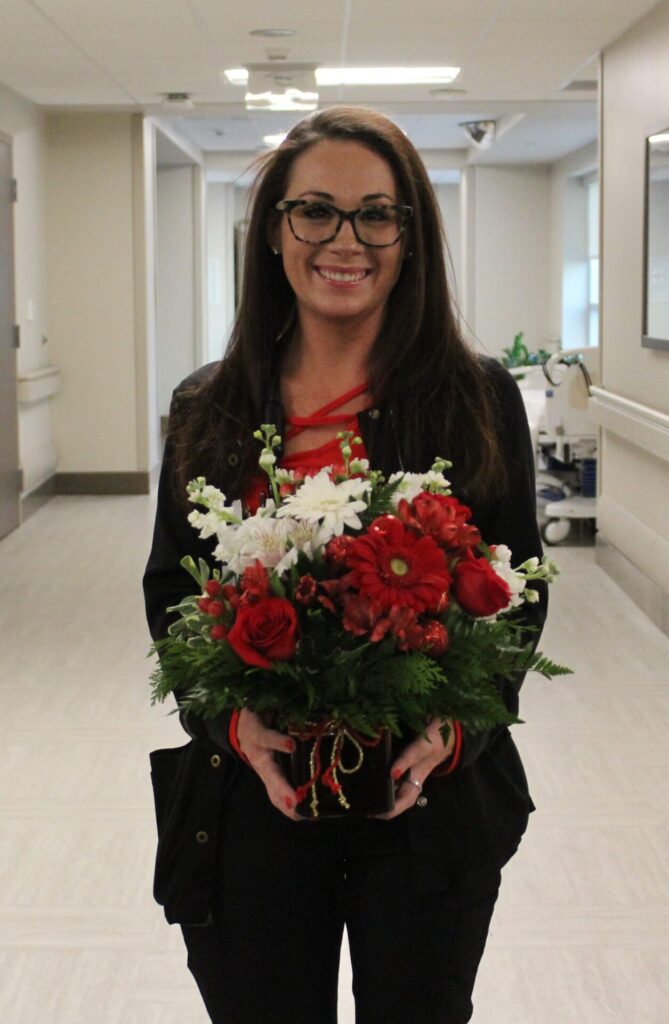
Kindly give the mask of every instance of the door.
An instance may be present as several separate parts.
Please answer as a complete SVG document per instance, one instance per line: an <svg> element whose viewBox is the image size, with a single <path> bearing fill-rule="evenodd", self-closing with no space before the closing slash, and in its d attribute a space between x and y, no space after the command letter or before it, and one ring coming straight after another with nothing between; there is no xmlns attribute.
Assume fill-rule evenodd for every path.
<svg viewBox="0 0 669 1024"><path fill-rule="evenodd" d="M11 144L5 137L0 137L0 537L4 536L19 525L20 491L18 441L17 384L17 365L14 332L14 256L13 233L12 157Z"/></svg>

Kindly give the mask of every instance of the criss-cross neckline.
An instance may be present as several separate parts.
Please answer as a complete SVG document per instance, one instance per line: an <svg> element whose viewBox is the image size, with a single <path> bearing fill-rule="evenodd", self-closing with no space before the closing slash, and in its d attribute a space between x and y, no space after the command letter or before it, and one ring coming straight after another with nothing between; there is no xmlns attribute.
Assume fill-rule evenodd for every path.
<svg viewBox="0 0 669 1024"><path fill-rule="evenodd" d="M290 441L308 427L318 427L345 423L357 416L357 413L347 412L331 415L334 410L369 390L369 384L366 381L327 403L308 416L286 416L286 426L290 428L285 432L285 440Z"/></svg>

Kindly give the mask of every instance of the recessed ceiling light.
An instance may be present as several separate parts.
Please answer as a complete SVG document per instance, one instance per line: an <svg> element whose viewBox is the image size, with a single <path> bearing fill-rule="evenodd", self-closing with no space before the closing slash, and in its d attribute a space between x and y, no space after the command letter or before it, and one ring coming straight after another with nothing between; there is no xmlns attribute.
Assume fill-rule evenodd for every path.
<svg viewBox="0 0 669 1024"><path fill-rule="evenodd" d="M276 134L267 135L263 136L263 140L266 145L270 147L275 148L279 146L283 142L287 135L287 132L280 132Z"/></svg>
<svg viewBox="0 0 669 1024"><path fill-rule="evenodd" d="M258 29L250 31L249 35L268 38L282 38L291 37L297 34L296 30L275 28L268 28L266 29Z"/></svg>
<svg viewBox="0 0 669 1024"><path fill-rule="evenodd" d="M224 75L231 84L238 85L247 85L249 72L246 68L234 68L230 69L224 69Z"/></svg>
<svg viewBox="0 0 669 1024"><path fill-rule="evenodd" d="M422 84L448 84L456 78L460 71L459 67L361 67L317 68L315 72L317 84L321 86L386 84L393 85Z"/></svg>
<svg viewBox="0 0 669 1024"><path fill-rule="evenodd" d="M286 111L309 111L317 109L318 93L312 92L306 92L293 88L288 88L283 92L277 93L269 91L261 93L253 93L247 92L245 96L245 103L248 110Z"/></svg>

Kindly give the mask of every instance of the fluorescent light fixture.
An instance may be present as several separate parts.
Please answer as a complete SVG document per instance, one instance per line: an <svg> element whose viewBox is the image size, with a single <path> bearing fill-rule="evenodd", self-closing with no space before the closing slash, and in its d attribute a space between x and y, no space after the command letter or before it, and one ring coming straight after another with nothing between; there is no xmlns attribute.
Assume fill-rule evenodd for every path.
<svg viewBox="0 0 669 1024"><path fill-rule="evenodd" d="M648 137L651 144L665 143L669 143L669 133L663 133L665 132Z"/></svg>
<svg viewBox="0 0 669 1024"><path fill-rule="evenodd" d="M456 78L460 71L460 67L346 67L332 68L320 67L315 70L316 81L319 86L357 85L371 85L448 84Z"/></svg>
<svg viewBox="0 0 669 1024"><path fill-rule="evenodd" d="M317 109L318 93L314 92L306 92L293 88L287 88L284 92L276 93L270 91L261 93L253 93L247 92L245 96L245 102L247 109L253 109L275 111L308 111Z"/></svg>
<svg viewBox="0 0 669 1024"><path fill-rule="evenodd" d="M263 136L263 141L268 147L275 148L279 146L283 142L287 135L287 132L279 132L281 133L267 135Z"/></svg>
<svg viewBox="0 0 669 1024"><path fill-rule="evenodd" d="M238 85L247 85L249 73L246 68L236 68L234 69L226 69L224 72L225 76L231 84Z"/></svg>

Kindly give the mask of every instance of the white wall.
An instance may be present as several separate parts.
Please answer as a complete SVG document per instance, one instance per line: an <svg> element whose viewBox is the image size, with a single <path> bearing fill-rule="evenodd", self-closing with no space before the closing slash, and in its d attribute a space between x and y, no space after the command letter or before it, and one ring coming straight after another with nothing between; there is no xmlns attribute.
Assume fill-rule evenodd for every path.
<svg viewBox="0 0 669 1024"><path fill-rule="evenodd" d="M463 276L462 265L461 222L461 192L459 184L436 184L434 188L441 213L445 233L447 250L445 255L448 279L452 299L460 309L462 305L462 280Z"/></svg>
<svg viewBox="0 0 669 1024"><path fill-rule="evenodd" d="M515 334L523 330L525 342L531 350L549 346L553 337L549 316L551 233L551 172L545 165L528 167L494 167L470 165L462 171L463 292L466 323L478 347L490 355L499 355L502 349L512 344Z"/></svg>
<svg viewBox="0 0 669 1024"><path fill-rule="evenodd" d="M209 182L207 186L207 250L208 284L208 361L220 360L227 345L234 316L234 250L235 194L238 190L231 183Z"/></svg>
<svg viewBox="0 0 669 1024"><path fill-rule="evenodd" d="M601 537L612 545L664 595L666 609L669 605L669 352L641 348L643 280L643 226L645 137L669 125L669 2L663 2L606 49L602 56L602 162L601 309L602 395L598 416L604 425L602 443L602 481L598 524Z"/></svg>
<svg viewBox="0 0 669 1024"><path fill-rule="evenodd" d="M165 417L169 412L171 395L175 386L198 366L198 356L195 331L195 250L193 204L193 167L162 167L157 171L156 188L157 207L156 226L156 278L157 300L156 345L158 384L158 403L160 415Z"/></svg>
<svg viewBox="0 0 669 1024"><path fill-rule="evenodd" d="M46 149L46 118L44 113L35 105L0 85L0 130L12 138L13 174L18 184L18 201L14 207L15 295L16 302L15 321L20 325L21 345L17 355L18 376L43 368L53 362L47 294L46 209L47 154ZM33 490L53 474L58 459L53 437L51 400L47 399L38 403L20 404L18 411L19 433L19 456L24 478L23 494ZM33 320L29 319L29 302L33 308Z"/></svg>

